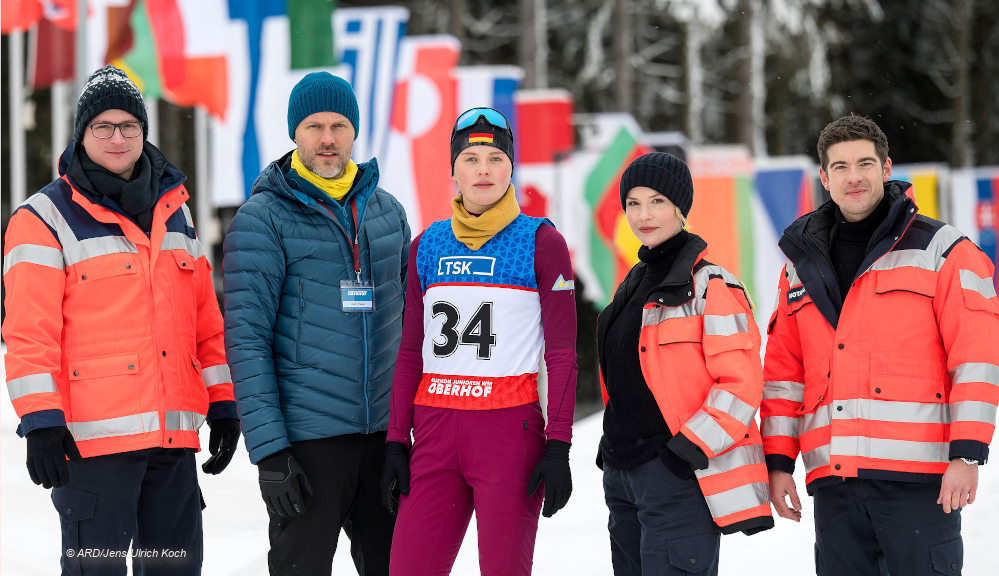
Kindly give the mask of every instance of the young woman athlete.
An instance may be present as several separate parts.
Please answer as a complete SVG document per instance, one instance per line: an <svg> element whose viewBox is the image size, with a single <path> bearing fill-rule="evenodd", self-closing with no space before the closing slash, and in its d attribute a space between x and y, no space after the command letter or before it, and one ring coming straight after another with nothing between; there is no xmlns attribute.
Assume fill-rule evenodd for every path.
<svg viewBox="0 0 999 576"><path fill-rule="evenodd" d="M387 506L394 513L398 491L398 511L390 562L390 575L449 575L474 509L476 514L481 575L530 575L540 511L549 517L566 504L572 489L568 458L576 384L575 340L576 324L572 271L566 242L548 220L521 215L512 184L513 136L507 119L494 109L476 108L459 116L451 135L452 177L461 193L452 201L452 219L435 222L413 241L409 259L403 338L394 375L382 492ZM548 374L547 427L539 403L536 378L543 345Z"/></svg>

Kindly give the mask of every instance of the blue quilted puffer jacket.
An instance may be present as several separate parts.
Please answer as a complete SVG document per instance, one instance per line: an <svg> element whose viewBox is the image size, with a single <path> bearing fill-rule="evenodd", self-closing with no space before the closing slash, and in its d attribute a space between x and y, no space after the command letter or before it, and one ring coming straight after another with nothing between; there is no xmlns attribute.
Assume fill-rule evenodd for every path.
<svg viewBox="0 0 999 576"><path fill-rule="evenodd" d="M378 168L375 160L360 164L353 188L342 207L290 169L290 154L268 166L253 184L251 198L239 209L224 240L225 345L247 449L253 464L295 442L354 433L386 431L393 370L402 333L406 274L411 235L403 207L392 195L377 187ZM375 311L367 313L345 312L341 309L340 280L354 279L352 243L347 236L354 226L349 200L356 199L360 220L359 248L362 280L375 285Z"/></svg>

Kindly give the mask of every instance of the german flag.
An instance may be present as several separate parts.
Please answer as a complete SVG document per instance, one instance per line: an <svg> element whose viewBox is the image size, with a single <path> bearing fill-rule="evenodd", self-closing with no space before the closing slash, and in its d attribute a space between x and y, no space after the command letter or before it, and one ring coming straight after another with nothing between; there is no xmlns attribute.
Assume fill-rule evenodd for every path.
<svg viewBox="0 0 999 576"><path fill-rule="evenodd" d="M478 143L493 144L493 135L488 133L473 133L469 135L468 140L469 144Z"/></svg>

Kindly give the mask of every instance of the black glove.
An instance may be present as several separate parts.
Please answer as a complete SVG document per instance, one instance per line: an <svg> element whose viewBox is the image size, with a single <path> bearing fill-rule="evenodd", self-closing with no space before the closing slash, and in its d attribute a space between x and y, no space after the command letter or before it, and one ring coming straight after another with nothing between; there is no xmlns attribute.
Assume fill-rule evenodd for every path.
<svg viewBox="0 0 999 576"><path fill-rule="evenodd" d="M381 488L383 504L392 516L396 516L398 509L399 495L408 495L410 488L409 451L403 443L389 441L386 445L386 455L380 484Z"/></svg>
<svg viewBox="0 0 999 576"><path fill-rule="evenodd" d="M312 496L313 490L304 472L291 453L286 450L282 450L258 462L259 482L262 495L269 512L282 517L292 517L304 515L305 509L303 491Z"/></svg>
<svg viewBox="0 0 999 576"><path fill-rule="evenodd" d="M694 470L690 463L680 457L667 447L664 447L659 450L658 455L660 459L671 473L680 479L687 480L693 479L695 476Z"/></svg>
<svg viewBox="0 0 999 576"><path fill-rule="evenodd" d="M212 455L202 466L204 472L210 474L219 474L227 467L231 460L237 447L240 434L240 423L238 419L230 418L219 418L208 422L210 429L209 450Z"/></svg>
<svg viewBox="0 0 999 576"><path fill-rule="evenodd" d="M566 442L557 440L548 440L545 453L541 460L536 466L531 476L526 496L531 496L537 489L541 480L545 480L545 491L543 511L543 516L550 517L567 504L572 491L571 473L569 465L569 454L570 444Z"/></svg>
<svg viewBox="0 0 999 576"><path fill-rule="evenodd" d="M66 458L78 465L82 463L82 457L68 428L64 426L37 428L27 434L27 468L31 479L36 485L41 484L45 488L60 487L69 484L69 471Z"/></svg>

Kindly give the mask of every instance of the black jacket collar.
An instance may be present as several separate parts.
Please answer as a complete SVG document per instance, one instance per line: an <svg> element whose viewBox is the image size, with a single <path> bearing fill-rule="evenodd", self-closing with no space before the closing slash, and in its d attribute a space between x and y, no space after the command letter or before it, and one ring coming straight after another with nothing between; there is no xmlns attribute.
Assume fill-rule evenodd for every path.
<svg viewBox="0 0 999 576"><path fill-rule="evenodd" d="M74 188L92 202L107 207L103 201L103 195L98 193L88 179L82 167L77 150L77 145L74 140L60 157L59 166L59 173L66 176ZM152 168L159 178L159 198L186 181L186 176L168 161L161 151L146 140L143 146L143 151L149 157Z"/></svg>
<svg viewBox="0 0 999 576"><path fill-rule="evenodd" d="M830 254L836 231L836 205L831 199L814 211L796 220L784 232L779 242L779 247L795 267L805 289L819 310L834 329L837 327L842 300ZM889 181L885 186L885 192L890 203L889 214L873 235L868 255L858 271L858 277L863 274L880 258L891 251L915 217L917 211L915 203L905 195L911 184L900 181Z"/></svg>

